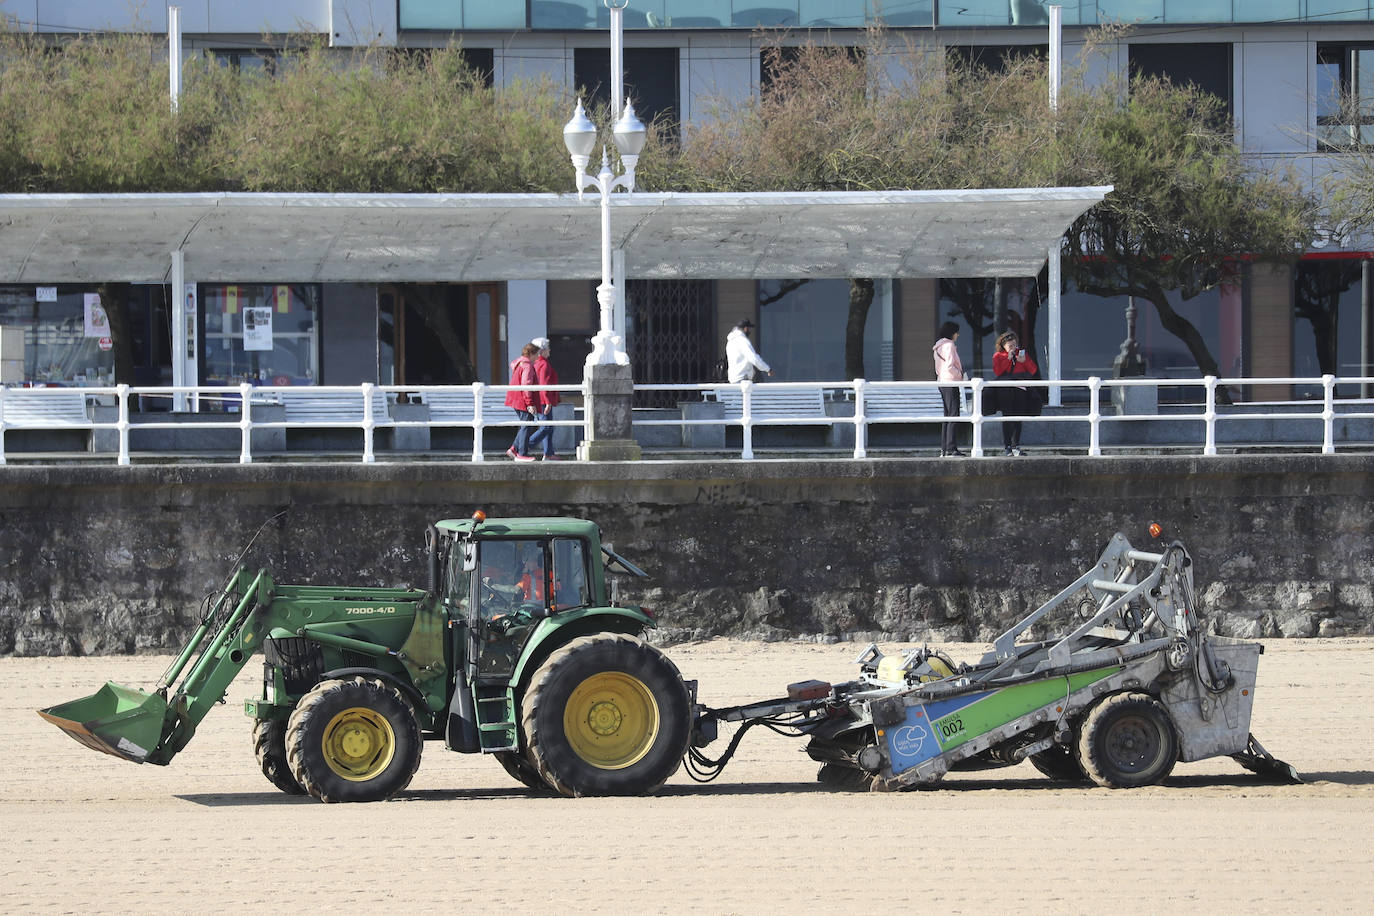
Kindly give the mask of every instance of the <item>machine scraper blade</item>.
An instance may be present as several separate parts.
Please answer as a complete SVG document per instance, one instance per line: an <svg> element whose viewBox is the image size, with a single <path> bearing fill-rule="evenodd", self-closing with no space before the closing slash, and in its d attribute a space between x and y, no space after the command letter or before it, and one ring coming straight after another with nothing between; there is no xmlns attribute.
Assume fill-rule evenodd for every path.
<svg viewBox="0 0 1374 916"><path fill-rule="evenodd" d="M1264 777L1282 782L1301 784L1303 780L1294 767L1274 757L1265 750L1251 733L1245 751L1230 756L1248 770Z"/></svg>

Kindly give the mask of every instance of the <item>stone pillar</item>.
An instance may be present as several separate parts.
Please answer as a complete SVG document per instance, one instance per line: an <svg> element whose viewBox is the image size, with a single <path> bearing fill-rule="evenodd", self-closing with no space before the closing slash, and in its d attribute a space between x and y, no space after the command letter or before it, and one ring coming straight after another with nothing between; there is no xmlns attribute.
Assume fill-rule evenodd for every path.
<svg viewBox="0 0 1374 916"><path fill-rule="evenodd" d="M588 461L626 461L639 460L642 454L640 447L633 439L632 425L633 376L630 365L594 364L586 368L586 437L577 450L577 459Z"/></svg>

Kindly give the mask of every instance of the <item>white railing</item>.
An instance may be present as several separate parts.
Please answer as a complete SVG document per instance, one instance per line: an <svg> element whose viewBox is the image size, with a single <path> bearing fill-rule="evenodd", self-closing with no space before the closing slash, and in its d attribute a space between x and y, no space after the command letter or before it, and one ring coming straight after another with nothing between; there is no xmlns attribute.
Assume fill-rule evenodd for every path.
<svg viewBox="0 0 1374 916"><path fill-rule="evenodd" d="M1200 433L1171 444L1205 456L1216 455L1220 425L1274 422L1286 428L1283 444L1333 454L1337 446L1336 422L1363 421L1370 434L1342 436L1342 446L1374 447L1374 400L1336 399L1336 386L1372 386L1374 378L1233 378L1102 379L1008 382L975 379L958 383L965 409L958 417L947 418L933 405L943 384L932 381L655 384L636 385L636 392L681 392L681 410L635 411L634 427L642 431L664 427L691 428L740 429L740 458L753 460L755 432L771 427L825 427L828 442L851 435L842 452L859 460L868 456L871 431L887 425L933 426L950 421L971 428L971 455L985 456L985 425L1009 419L983 413L987 393L994 388L1058 386L1064 394L1083 391L1083 402L1033 416L1009 418L1027 424L1056 424L1081 429L1055 450L1103 456L1103 431L1115 424L1198 424ZM254 461L254 430L359 430L362 438L361 461L374 462L377 429L472 430L471 461L484 461L488 430L545 425L582 428L585 419L521 420L502 402L510 390L551 390L585 396L583 386L492 386L476 383L469 386L251 386L226 387L118 386L102 388L0 388L0 465L6 464L6 433L22 430L74 430L114 434L116 463L130 465L130 433L148 430L236 430L240 464ZM1181 387L1201 389L1202 404L1164 405L1156 411L1124 414L1102 410L1115 389L1156 389ZM1218 405L1221 390L1273 386L1309 386L1322 392L1321 399ZM130 403L134 397L172 402L179 394L219 410L191 415L148 412L131 421ZM85 405L89 400L117 408L112 419L94 419ZM428 404L428 416L410 417L403 408L406 401Z"/></svg>

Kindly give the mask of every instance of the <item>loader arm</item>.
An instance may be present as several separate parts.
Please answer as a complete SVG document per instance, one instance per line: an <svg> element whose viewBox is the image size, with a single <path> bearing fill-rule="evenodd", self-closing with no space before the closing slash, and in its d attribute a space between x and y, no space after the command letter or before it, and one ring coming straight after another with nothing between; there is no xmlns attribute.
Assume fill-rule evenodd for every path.
<svg viewBox="0 0 1374 916"><path fill-rule="evenodd" d="M276 624L270 611L274 583L265 569L253 574L241 567L221 591L188 642L158 682L153 693L109 683L92 696L38 711L40 715L86 746L133 762L166 765L190 740L209 710L223 699L231 683L260 646L266 633Z"/></svg>

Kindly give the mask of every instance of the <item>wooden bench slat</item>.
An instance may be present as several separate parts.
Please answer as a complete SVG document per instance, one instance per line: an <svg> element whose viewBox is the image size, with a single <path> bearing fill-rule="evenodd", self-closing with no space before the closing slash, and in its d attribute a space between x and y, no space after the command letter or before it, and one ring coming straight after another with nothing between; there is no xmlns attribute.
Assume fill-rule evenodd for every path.
<svg viewBox="0 0 1374 916"><path fill-rule="evenodd" d="M809 419L826 417L823 388L793 389L776 389L765 385L755 387L751 390L750 403L752 419ZM723 406L725 419L737 420L743 417L743 396L741 390L734 388L714 388L715 399Z"/></svg>
<svg viewBox="0 0 1374 916"><path fill-rule="evenodd" d="M285 419L289 422L306 424L315 422L328 423L361 423L364 419L362 394L303 391L281 392L275 396L277 400L285 409ZM372 408L372 418L375 425L388 425L392 423L384 393L378 391L373 393Z"/></svg>

